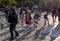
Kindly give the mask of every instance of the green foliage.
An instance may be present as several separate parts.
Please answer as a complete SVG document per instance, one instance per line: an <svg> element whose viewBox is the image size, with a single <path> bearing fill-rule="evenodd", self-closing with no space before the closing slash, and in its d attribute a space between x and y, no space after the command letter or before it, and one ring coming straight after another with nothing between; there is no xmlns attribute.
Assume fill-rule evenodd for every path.
<svg viewBox="0 0 60 41"><path fill-rule="evenodd" d="M16 0L17 4L17 5L24 6L25 3L28 2L30 3L30 1L34 2L31 0Z"/></svg>
<svg viewBox="0 0 60 41"><path fill-rule="evenodd" d="M13 3L19 6L24 6L25 3L37 4L41 6L39 7L45 8L46 7L50 7L51 6L51 2L48 1L50 0L0 0L0 6L3 2L4 3L7 5L11 5Z"/></svg>
<svg viewBox="0 0 60 41"><path fill-rule="evenodd" d="M0 0L0 5L4 3L4 4L8 5L13 4L11 3L17 4L16 0Z"/></svg>

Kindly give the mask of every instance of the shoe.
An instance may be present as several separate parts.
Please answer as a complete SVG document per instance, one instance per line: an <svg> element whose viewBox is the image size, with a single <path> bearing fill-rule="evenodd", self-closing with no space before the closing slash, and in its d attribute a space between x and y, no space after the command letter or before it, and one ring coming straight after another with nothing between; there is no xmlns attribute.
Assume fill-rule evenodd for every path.
<svg viewBox="0 0 60 41"><path fill-rule="evenodd" d="M20 36L18 35L16 35L15 38Z"/></svg>
<svg viewBox="0 0 60 41"><path fill-rule="evenodd" d="M14 38L10 38L10 40L14 40Z"/></svg>

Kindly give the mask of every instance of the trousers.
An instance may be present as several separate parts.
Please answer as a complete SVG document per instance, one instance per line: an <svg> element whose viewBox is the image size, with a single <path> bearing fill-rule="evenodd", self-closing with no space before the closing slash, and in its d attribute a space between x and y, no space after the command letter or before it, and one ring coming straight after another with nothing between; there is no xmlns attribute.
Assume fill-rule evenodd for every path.
<svg viewBox="0 0 60 41"><path fill-rule="evenodd" d="M10 31L11 38L13 38L13 37L14 31L17 36L18 34L15 28L16 28L16 24L14 23L10 23L10 29L9 27Z"/></svg>

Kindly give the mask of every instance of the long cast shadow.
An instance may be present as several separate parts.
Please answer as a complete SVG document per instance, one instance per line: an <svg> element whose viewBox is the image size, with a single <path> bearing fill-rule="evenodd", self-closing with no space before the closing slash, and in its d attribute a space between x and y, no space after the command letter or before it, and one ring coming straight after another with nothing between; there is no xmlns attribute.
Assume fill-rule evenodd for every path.
<svg viewBox="0 0 60 41"><path fill-rule="evenodd" d="M58 37L59 35L60 37L60 25L58 25L56 29L52 32L51 39L51 41L52 41ZM56 37L53 37L53 35L56 35Z"/></svg>
<svg viewBox="0 0 60 41"><path fill-rule="evenodd" d="M31 32L35 30L32 28L30 28L32 29L27 32L22 36L15 41L20 41L30 38L26 36L30 35Z"/></svg>
<svg viewBox="0 0 60 41"><path fill-rule="evenodd" d="M5 32L1 34L0 33L0 37L4 35L9 33L9 31Z"/></svg>
<svg viewBox="0 0 60 41"><path fill-rule="evenodd" d="M10 36L3 40L4 41L8 41L6 40L13 41L9 39L10 37ZM24 31L24 29L19 31L17 32L20 33Z"/></svg>
<svg viewBox="0 0 60 41"><path fill-rule="evenodd" d="M1 36L2 36L9 33L11 31L6 31L8 32L5 32L1 34L0 35ZM19 30L18 32L20 33L26 29L21 29L23 30Z"/></svg>
<svg viewBox="0 0 60 41"><path fill-rule="evenodd" d="M41 31L45 29L44 26L46 25L46 21L44 21L44 23L43 27L40 28L42 29L37 30L34 36L34 39L37 39L38 38Z"/></svg>
<svg viewBox="0 0 60 41"><path fill-rule="evenodd" d="M20 33L22 32L25 33L23 36L16 40L16 41L24 39L27 39L25 37L30 34L33 30L32 29L34 28L30 27L32 28L27 28L26 32L23 32L26 30L24 29L17 32ZM9 35L9 37L3 40L3 41L7 41L5 40L13 41L9 39L10 37Z"/></svg>

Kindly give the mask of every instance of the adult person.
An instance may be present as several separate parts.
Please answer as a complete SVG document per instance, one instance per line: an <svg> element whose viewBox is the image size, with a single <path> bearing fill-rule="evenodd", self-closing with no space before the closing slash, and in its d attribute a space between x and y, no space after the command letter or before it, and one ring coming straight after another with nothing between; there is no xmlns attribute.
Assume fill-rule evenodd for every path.
<svg viewBox="0 0 60 41"><path fill-rule="evenodd" d="M34 16L34 25L36 28L38 23L39 17L39 12L36 12Z"/></svg>
<svg viewBox="0 0 60 41"><path fill-rule="evenodd" d="M14 31L16 35L15 37L19 36L18 32L15 30L16 26L18 22L18 16L13 8L12 7L8 16L8 21L10 24L10 29L9 27L10 31L11 38L9 39L13 40L14 38L14 37L13 34L14 36L13 31Z"/></svg>
<svg viewBox="0 0 60 41"><path fill-rule="evenodd" d="M56 9L58 8L54 7L52 11L52 16L54 20L54 16L56 15Z"/></svg>
<svg viewBox="0 0 60 41"><path fill-rule="evenodd" d="M18 6L16 11L18 15L18 20L20 23L20 16L21 8L19 7Z"/></svg>
<svg viewBox="0 0 60 41"><path fill-rule="evenodd" d="M4 16L4 20L2 21L3 22L2 24L2 28L3 28L3 23L4 23L4 21L5 21L5 23L7 23L8 24L7 21L5 21L5 20L8 20L8 14L9 14L9 7L4 4L2 4L2 12L3 12L2 15ZM4 13L4 14L3 14ZM9 25L8 26L9 26Z"/></svg>
<svg viewBox="0 0 60 41"><path fill-rule="evenodd" d="M18 17L14 9L12 8L7 8L5 4L3 4L2 7L3 7L3 11L4 11L6 16L5 17L8 22L10 25L9 29L10 31L11 38L9 39L13 40L14 39L13 32L14 31L16 35L15 37L19 36L19 35L15 29L16 25L18 22Z"/></svg>
<svg viewBox="0 0 60 41"><path fill-rule="evenodd" d="M51 35L52 31L51 28L53 28L53 17L52 17L52 12L48 11L48 13L47 13L48 26L50 26L47 28L49 30L49 35ZM49 27L50 27L50 28ZM49 29L48 28L49 28Z"/></svg>
<svg viewBox="0 0 60 41"><path fill-rule="evenodd" d="M60 5L57 10L58 11L58 15L59 21L60 23Z"/></svg>
<svg viewBox="0 0 60 41"><path fill-rule="evenodd" d="M31 10L26 10L25 22L26 26L29 27L31 26L31 18L32 20L31 15Z"/></svg>
<svg viewBox="0 0 60 41"><path fill-rule="evenodd" d="M24 27L25 17L26 12L23 8L23 10L21 10L20 14L21 26Z"/></svg>
<svg viewBox="0 0 60 41"><path fill-rule="evenodd" d="M31 10L27 10L27 13L29 17L30 23L31 25L31 18L32 20L31 15Z"/></svg>
<svg viewBox="0 0 60 41"><path fill-rule="evenodd" d="M49 34L49 36L51 36L52 32L55 30L59 23L58 14L57 8L56 11L52 20L53 20L52 23L53 21L52 25L53 24ZM52 12L52 14L53 14L53 13Z"/></svg>

